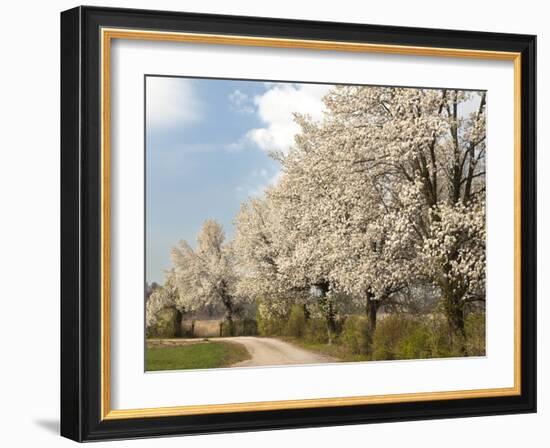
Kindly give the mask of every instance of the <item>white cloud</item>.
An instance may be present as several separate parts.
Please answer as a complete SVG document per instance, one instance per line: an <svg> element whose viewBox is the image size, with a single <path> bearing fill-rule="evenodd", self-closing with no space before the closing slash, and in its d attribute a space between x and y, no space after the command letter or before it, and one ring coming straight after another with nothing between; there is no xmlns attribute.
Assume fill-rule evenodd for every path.
<svg viewBox="0 0 550 448"><path fill-rule="evenodd" d="M229 99L234 110L241 113L251 114L254 113L254 109L251 98L246 94L237 89L229 95Z"/></svg>
<svg viewBox="0 0 550 448"><path fill-rule="evenodd" d="M201 117L201 104L193 87L192 80L181 78L157 77L147 77L146 93L147 121L147 126L155 128L166 128L178 126L184 126L198 121Z"/></svg>
<svg viewBox="0 0 550 448"><path fill-rule="evenodd" d="M263 128L251 129L246 136L264 150L277 150L286 153L294 141L294 137L299 130L298 125L294 122L293 113L308 114L315 120L321 120L324 109L324 105L321 98L329 91L332 86L315 84L287 84L280 83L267 85L268 90L264 94L255 97L254 102L257 106L260 119L267 125Z"/></svg>

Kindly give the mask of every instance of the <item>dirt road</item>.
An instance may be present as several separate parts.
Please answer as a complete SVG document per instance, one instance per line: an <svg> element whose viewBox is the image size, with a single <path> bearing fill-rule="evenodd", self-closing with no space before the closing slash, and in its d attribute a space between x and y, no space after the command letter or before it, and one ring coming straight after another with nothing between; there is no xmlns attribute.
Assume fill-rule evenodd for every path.
<svg viewBox="0 0 550 448"><path fill-rule="evenodd" d="M210 340L225 340L241 344L245 346L251 355L251 359L234 364L232 367L243 367L262 366L325 363L337 362L338 360L329 356L316 353L306 350L289 343L273 338L266 338L243 336L238 337L224 338L216 338Z"/></svg>

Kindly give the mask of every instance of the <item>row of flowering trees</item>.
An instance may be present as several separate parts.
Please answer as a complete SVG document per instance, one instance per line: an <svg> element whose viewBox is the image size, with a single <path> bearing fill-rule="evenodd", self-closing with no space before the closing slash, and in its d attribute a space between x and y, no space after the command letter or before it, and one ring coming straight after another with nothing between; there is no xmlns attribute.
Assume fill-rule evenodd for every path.
<svg viewBox="0 0 550 448"><path fill-rule="evenodd" d="M339 86L331 90L324 99L326 110L323 121L314 121L306 116L295 115L301 129L288 153L271 154L280 162L282 173L278 182L261 197L252 198L242 205L235 219L235 238L225 243L221 225L208 220L199 234L196 249L182 241L172 252L173 267L167 274L165 287L155 290L148 302L147 322L152 325L156 311L170 303L187 312L214 303L224 309L228 322L232 322L235 311L245 301L255 301L264 315L284 315L296 302L310 306L325 319L329 335L333 332L341 298L351 299L368 316L369 332L374 332L380 307L401 303L435 291L459 352L465 353L465 316L469 303L485 301L485 130L486 92L353 86Z"/></svg>

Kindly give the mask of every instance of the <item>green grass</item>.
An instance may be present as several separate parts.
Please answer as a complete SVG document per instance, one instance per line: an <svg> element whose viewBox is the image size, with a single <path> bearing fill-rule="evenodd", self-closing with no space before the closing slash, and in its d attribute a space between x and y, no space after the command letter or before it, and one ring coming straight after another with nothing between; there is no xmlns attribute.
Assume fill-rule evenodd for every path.
<svg viewBox="0 0 550 448"><path fill-rule="evenodd" d="M226 367L236 363L250 358L250 354L244 346L236 343L208 341L175 347L164 347L152 348L148 347L146 350L146 371L172 370L213 368Z"/></svg>

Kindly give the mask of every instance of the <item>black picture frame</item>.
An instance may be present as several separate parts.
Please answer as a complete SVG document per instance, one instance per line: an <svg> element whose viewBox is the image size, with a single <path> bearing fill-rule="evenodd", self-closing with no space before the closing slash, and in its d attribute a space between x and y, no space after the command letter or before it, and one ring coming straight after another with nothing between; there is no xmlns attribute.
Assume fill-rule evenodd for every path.
<svg viewBox="0 0 550 448"><path fill-rule="evenodd" d="M79 441L291 428L536 412L536 112L536 36L525 35L415 28L233 16L92 7L78 7L61 13L61 343L61 435ZM100 31L102 27L139 29L326 41L335 41L511 52L521 53L521 357L521 395L511 396L312 408L105 420L101 418L101 264L100 241L101 236L100 67Z"/></svg>

